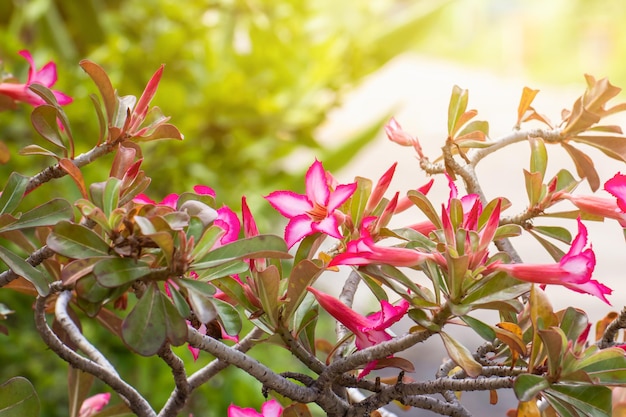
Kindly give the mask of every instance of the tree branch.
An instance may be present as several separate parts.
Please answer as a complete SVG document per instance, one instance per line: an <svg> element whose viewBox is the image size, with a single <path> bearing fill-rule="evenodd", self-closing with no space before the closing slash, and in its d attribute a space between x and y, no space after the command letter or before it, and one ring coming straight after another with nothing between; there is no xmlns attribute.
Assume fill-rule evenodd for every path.
<svg viewBox="0 0 626 417"><path fill-rule="evenodd" d="M626 307L624 307L617 318L612 322L608 325L601 339L597 344L600 349L604 349L615 345L615 339L619 330L626 328Z"/></svg>
<svg viewBox="0 0 626 417"><path fill-rule="evenodd" d="M35 305L35 321L36 327L46 345L60 357L71 365L95 376L107 384L118 393L133 412L140 417L157 417L155 413L148 402L131 386L114 373L94 362L77 354L66 346L63 343L54 333L50 328L46 320L45 313L46 302L50 295L46 296L38 296ZM59 285L51 284L52 292L61 290L61 286L59 281Z"/></svg>
<svg viewBox="0 0 626 417"><path fill-rule="evenodd" d="M212 338L201 334L192 328L188 328L188 343L194 347L207 351L216 357L241 369L261 382L264 386L296 401L306 403L316 401L319 392L311 388L298 385L288 381L255 359Z"/></svg>
<svg viewBox="0 0 626 417"><path fill-rule="evenodd" d="M101 352L92 345L83 335L69 315L67 311L68 305L72 295L71 291L64 290L60 292L55 304L55 316L57 321L63 328L72 342L78 346L91 360L115 375L119 376L114 367Z"/></svg>

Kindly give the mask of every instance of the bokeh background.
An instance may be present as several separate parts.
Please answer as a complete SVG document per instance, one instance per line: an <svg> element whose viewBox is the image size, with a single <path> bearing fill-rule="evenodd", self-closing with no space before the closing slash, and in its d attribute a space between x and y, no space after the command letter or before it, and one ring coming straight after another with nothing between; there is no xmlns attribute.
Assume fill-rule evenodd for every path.
<svg viewBox="0 0 626 417"><path fill-rule="evenodd" d="M88 150L97 140L97 120L88 98L96 90L76 63L88 57L105 68L120 94L139 95L148 79L162 62L167 66L155 102L185 134L185 142L157 142L144 146L144 168L153 179L149 192L156 200L171 192L183 192L200 183L216 188L218 199L236 210L245 194L263 230L279 232L284 223L261 197L275 189L303 190L303 173L315 156L344 183L358 175L376 178L395 161L400 162L392 188L404 190L423 184L428 179L419 170L413 154L386 141L381 126L394 114L407 130L419 137L427 154L435 156L445 137L447 104L453 84L470 89L470 107L478 109L480 119L489 120L493 139L510 131L515 121L517 104L524 85L541 90L534 107L554 120L584 91L583 73L609 78L615 85L626 86L626 28L626 3L620 0L374 0L370 1L286 0L0 0L0 58L5 70L25 80L27 65L16 51L29 48L39 66L52 59L58 64L58 88L76 99L67 109L80 152ZM32 331L31 299L0 290L0 302L18 312L8 318L9 336L0 335L0 382L19 374L32 380L43 404L42 417L68 415L64 363L46 350ZM119 365L122 374L155 404L163 403L172 388L169 371L154 359L128 356L122 344L87 324L84 331ZM228 403L257 407L263 400L259 385L236 370L230 370L200 389L186 412L199 417L225 416ZM503 194L512 199L515 211L524 209L522 168L528 164L528 150L521 144L487 159L481 169L489 199ZM611 298L616 310L626 303L622 273L624 265L622 232L609 221L589 228L598 259L596 278L617 290ZM11 160L0 168L3 179L13 170L32 175L52 161L39 157L21 157L17 151L27 144L39 141L29 123L30 108L23 106L16 113L0 112L0 139L11 149ZM586 309L596 321L608 311L605 305L591 297L550 288L556 309L571 305ZM409 353L422 362L415 379L431 378L441 358L442 346L436 340ZM464 395L463 400L479 415L501 415L515 404L512 396L502 395L498 405L489 407L487 394ZM253 351L263 361L271 360L280 371L297 369L289 353L275 347ZM526 261L551 262L537 244L520 238L519 250ZM603 181L624 167L604 158L599 171ZM549 175L568 162L556 149L551 149ZM446 201L447 185L440 180L431 193L433 201ZM109 170L92 167L85 172L88 181L102 181ZM362 293L357 307L366 312L371 299ZM203 355L189 370L197 369L212 358ZM65 191L73 189L71 182L60 182ZM415 410L406 415L433 415ZM481 343L468 337L468 345Z"/></svg>

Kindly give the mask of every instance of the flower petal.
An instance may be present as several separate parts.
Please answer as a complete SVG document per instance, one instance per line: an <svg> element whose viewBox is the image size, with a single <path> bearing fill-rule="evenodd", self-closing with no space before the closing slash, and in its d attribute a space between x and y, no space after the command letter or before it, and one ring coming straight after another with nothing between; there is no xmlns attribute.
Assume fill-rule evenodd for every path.
<svg viewBox="0 0 626 417"><path fill-rule="evenodd" d="M323 207L327 207L328 205L330 193L325 171L321 162L316 159L314 163L310 167L307 172L305 177L306 195L309 201L313 204L317 204Z"/></svg>
<svg viewBox="0 0 626 417"><path fill-rule="evenodd" d="M265 417L279 417L283 410L279 403L276 400L272 399L272 400L265 402L262 406L262 416Z"/></svg>
<svg viewBox="0 0 626 417"><path fill-rule="evenodd" d="M301 215L299 216L292 217L285 229L285 240L289 248L290 248L305 237L313 233L312 222L310 218L306 215Z"/></svg>
<svg viewBox="0 0 626 417"><path fill-rule="evenodd" d="M327 209L329 213L331 213L345 202L356 191L357 185L356 183L351 183L349 184L342 184L338 185L336 189L330 195L328 200Z"/></svg>
<svg viewBox="0 0 626 417"><path fill-rule="evenodd" d="M338 227L339 226L337 220L334 216L331 216L326 218L319 222L312 222L312 230L315 231L321 232L341 240L342 236Z"/></svg>
<svg viewBox="0 0 626 417"><path fill-rule="evenodd" d="M386 329L401 319L406 313L410 305L407 300L403 299L395 306L385 300L381 300L381 309L380 311L367 316L368 320L374 323L373 328L377 330Z"/></svg>
<svg viewBox="0 0 626 417"><path fill-rule="evenodd" d="M48 62L38 71L36 71L33 78L29 80L29 84L38 83L43 85L49 88L53 86L57 80L57 75L56 64L53 62Z"/></svg>
<svg viewBox="0 0 626 417"><path fill-rule="evenodd" d="M620 174L622 173L617 173L616 175L605 183L604 188L607 191L617 198L617 203L622 212L626 212L626 175Z"/></svg>
<svg viewBox="0 0 626 417"><path fill-rule="evenodd" d="M29 65L29 72L27 84L28 84L32 81L31 80L35 78L36 72L36 68L32 56L28 50L22 50L18 52L21 56L22 56L28 61Z"/></svg>
<svg viewBox="0 0 626 417"><path fill-rule="evenodd" d="M306 196L289 191L274 191L264 198L278 211L284 216L290 218L300 215L313 209L312 203L308 200Z"/></svg>

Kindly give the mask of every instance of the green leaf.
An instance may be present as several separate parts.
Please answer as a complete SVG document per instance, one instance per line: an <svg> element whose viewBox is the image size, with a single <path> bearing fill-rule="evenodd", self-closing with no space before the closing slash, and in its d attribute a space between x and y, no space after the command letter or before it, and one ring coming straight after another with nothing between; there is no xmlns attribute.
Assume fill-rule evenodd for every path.
<svg viewBox="0 0 626 417"><path fill-rule="evenodd" d="M473 357L470 351L463 345L443 331L439 333L450 358L466 372L469 377L476 377L480 375L482 371L482 366Z"/></svg>
<svg viewBox="0 0 626 417"><path fill-rule="evenodd" d="M567 340L563 332L560 328L552 327L548 329L540 329L537 331L542 341L547 353L548 369L548 375L555 378L559 376L561 372L561 362L567 349Z"/></svg>
<svg viewBox="0 0 626 417"><path fill-rule="evenodd" d="M169 285L168 288L171 295L172 300L178 311L181 316L185 318L189 317L191 310L187 301L180 292L174 285Z"/></svg>
<svg viewBox="0 0 626 417"><path fill-rule="evenodd" d="M280 237L273 235L259 235L254 237L239 240L220 247L212 251L190 266L195 269L203 269L219 265L237 259L269 258L286 259L291 258L287 251L287 247L285 241Z"/></svg>
<svg viewBox="0 0 626 417"><path fill-rule="evenodd" d="M541 237L531 229L527 230L546 250L555 261L555 262L559 262L561 258L565 255L565 252L550 242Z"/></svg>
<svg viewBox="0 0 626 417"><path fill-rule="evenodd" d="M56 107L47 104L36 107L31 114L31 121L36 131L45 139L56 146L65 150L64 156L67 156L66 147L58 128L57 121L58 112Z"/></svg>
<svg viewBox="0 0 626 417"><path fill-rule="evenodd" d="M69 202L63 199L53 199L26 212L16 221L0 229L2 232L6 231L30 228L42 226L49 226L54 225L63 220L72 219L74 216L74 212L72 207Z"/></svg>
<svg viewBox="0 0 626 417"><path fill-rule="evenodd" d="M604 385L623 385L626 380L626 358L622 349L618 348L610 348L597 351L597 352L576 362L574 370L583 370L593 380Z"/></svg>
<svg viewBox="0 0 626 417"><path fill-rule="evenodd" d="M178 312L176 308L166 296L160 292L155 284L150 284L144 294L123 322L122 327L122 338L131 350L143 356L150 356L155 354L167 341L176 347L186 342L187 332L187 324Z"/></svg>
<svg viewBox="0 0 626 417"><path fill-rule="evenodd" d="M409 190L407 194L410 201L418 207L436 227L437 229L441 229L441 221L437 212L434 208L431 203L425 195L415 190Z"/></svg>
<svg viewBox="0 0 626 417"><path fill-rule="evenodd" d="M542 183L542 177L539 172L535 172L531 173L526 170L523 170L524 174L526 189L530 207L533 207L537 205L543 196L544 187Z"/></svg>
<svg viewBox="0 0 626 417"><path fill-rule="evenodd" d="M103 200L103 210L107 219L113 211L113 210L117 208L119 202L121 183L122 182L119 178L110 177L106 182L104 189Z"/></svg>
<svg viewBox="0 0 626 417"><path fill-rule="evenodd" d="M205 231L200 239L195 245L190 255L192 259L196 260L201 258L205 256L213 247L221 237L225 234L225 230L223 228L213 225ZM197 264L194 268L198 269Z"/></svg>
<svg viewBox="0 0 626 417"><path fill-rule="evenodd" d="M58 155L38 145L32 144L26 146L18 151L19 154L24 156L33 155L39 155L51 157L57 160L61 159Z"/></svg>
<svg viewBox="0 0 626 417"><path fill-rule="evenodd" d="M457 126L458 121L461 116L465 113L467 107L468 99L468 90L461 89L459 86L455 85L453 88L449 104L448 113L448 135L453 138L455 131L461 126Z"/></svg>
<svg viewBox="0 0 626 417"><path fill-rule="evenodd" d="M592 417L611 417L612 413L611 407L612 403L611 397L612 393L608 387L593 385L577 385L555 384L546 392L548 401L552 404L551 398L556 398L570 405L580 412L581 415Z"/></svg>
<svg viewBox="0 0 626 417"><path fill-rule="evenodd" d="M547 165L547 161L548 157L546 149L545 144L542 138L538 137L533 137L529 136L528 140L531 149L530 170L531 173L539 173L542 182L544 178Z"/></svg>
<svg viewBox="0 0 626 417"><path fill-rule="evenodd" d="M0 417L38 417L40 410L40 403L36 391L30 382L25 378L19 376L10 379L6 382L0 385Z"/></svg>
<svg viewBox="0 0 626 417"><path fill-rule="evenodd" d="M206 293L197 292L192 286L188 286L187 289L188 298L194 313L200 322L206 324L216 319L218 314L217 310L214 305L211 298L207 297ZM204 283L203 284L208 287L208 284Z"/></svg>
<svg viewBox="0 0 626 417"><path fill-rule="evenodd" d="M568 244L571 242L572 238L571 234L566 228L555 226L533 226L532 230L543 235L547 236L565 243Z"/></svg>
<svg viewBox="0 0 626 417"><path fill-rule="evenodd" d="M557 180L555 191L564 191L569 192L573 190L578 184L578 182L573 176L570 172L562 168L556 175L555 177Z"/></svg>
<svg viewBox="0 0 626 417"><path fill-rule="evenodd" d="M529 291L531 284L513 278L504 273L498 273L485 278L469 291L462 301L465 304L483 304L492 302L509 300L517 297Z"/></svg>
<svg viewBox="0 0 626 417"><path fill-rule="evenodd" d="M464 322L470 327L481 337L488 342L492 342L496 338L496 334L492 327L481 321L468 315L464 315L459 318Z"/></svg>
<svg viewBox="0 0 626 417"><path fill-rule="evenodd" d="M372 191L372 181L369 179L357 176L355 179L357 186L355 192L352 196L350 202L350 213L354 223L358 225L362 220L367 203Z"/></svg>
<svg viewBox="0 0 626 417"><path fill-rule="evenodd" d="M497 228L493 240L495 241L501 239L515 237L520 236L522 232L521 226L514 224L506 224Z"/></svg>
<svg viewBox="0 0 626 417"><path fill-rule="evenodd" d="M549 382L544 378L542 376L529 374L522 374L516 378L513 389L518 400L523 402L532 400L542 391L550 387Z"/></svg>
<svg viewBox="0 0 626 417"><path fill-rule="evenodd" d="M91 257L108 256L110 248L108 244L94 231L82 225L66 221L61 221L55 226L53 230L48 236L46 243L52 250L69 258L82 259Z"/></svg>
<svg viewBox="0 0 626 417"><path fill-rule="evenodd" d="M17 207L22 200L25 191L29 181L29 178L21 175L15 172L12 172L0 196L0 214L6 213L11 214Z"/></svg>
<svg viewBox="0 0 626 417"><path fill-rule="evenodd" d="M214 305L218 312L218 317L226 333L231 336L235 336L238 335L242 328L242 321L239 313L236 308L224 301L217 299L213 299L212 301Z"/></svg>
<svg viewBox="0 0 626 417"><path fill-rule="evenodd" d="M559 326L565 334L567 340L576 342L582 333L586 331L589 324L588 316L582 311L569 306L562 314L561 322Z"/></svg>
<svg viewBox="0 0 626 417"><path fill-rule="evenodd" d="M147 263L130 258L105 258L96 263L93 272L97 279L99 284L108 288L114 288L126 284L143 277L154 271Z"/></svg>
<svg viewBox="0 0 626 417"><path fill-rule="evenodd" d="M282 317L286 321L290 320L292 315L296 310L304 298L307 293L306 288L311 285L312 285L315 279L325 270L310 260L303 260L294 266L289 277L286 298L286 302Z"/></svg>
<svg viewBox="0 0 626 417"><path fill-rule="evenodd" d="M242 273L248 271L249 267L248 263L244 261L239 260L235 260L230 262L210 268L203 270L196 269L196 272L198 272L198 281L210 281L215 279Z"/></svg>
<svg viewBox="0 0 626 417"><path fill-rule="evenodd" d="M0 259L5 262L10 269L18 275L23 277L34 285L37 291L40 296L45 296L49 294L49 287L48 280L45 274L25 261L21 257L2 246L0 246Z"/></svg>
<svg viewBox="0 0 626 417"><path fill-rule="evenodd" d="M257 282L260 302L271 324L275 327L277 326L278 300L280 281L280 274L277 267L270 264L265 270L258 273L258 278Z"/></svg>

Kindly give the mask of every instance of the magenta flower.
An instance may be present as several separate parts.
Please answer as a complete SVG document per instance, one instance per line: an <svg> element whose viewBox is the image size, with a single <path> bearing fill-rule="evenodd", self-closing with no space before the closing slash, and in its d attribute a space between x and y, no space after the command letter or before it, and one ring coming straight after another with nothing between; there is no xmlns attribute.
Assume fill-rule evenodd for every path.
<svg viewBox="0 0 626 417"><path fill-rule="evenodd" d="M79 411L79 417L89 417L94 415L103 409L108 403L110 399L111 393L101 393L90 397L84 400Z"/></svg>
<svg viewBox="0 0 626 417"><path fill-rule="evenodd" d="M230 405L228 409L228 417L279 417L282 413L283 410L279 403L275 400L271 400L266 402L262 405L261 413L259 413L255 410L251 408L242 408L234 405Z"/></svg>
<svg viewBox="0 0 626 417"><path fill-rule="evenodd" d="M582 211L591 214L607 218L611 218L617 220L622 227L626 228L626 176L618 172L614 177L605 182L604 189L615 197L615 199L606 198L594 196L578 196L563 192L556 195L555 198L564 198L569 200Z"/></svg>
<svg viewBox="0 0 626 417"><path fill-rule="evenodd" d="M420 264L429 259L433 259L432 254L416 251L418 250L396 247L386 247L377 245L369 233L366 228L375 218L364 219L364 226L361 232L361 238L348 242L346 251L334 257L328 265L330 267L338 265L352 265L354 266L381 263L396 266L401 266L412 267Z"/></svg>
<svg viewBox="0 0 626 417"><path fill-rule="evenodd" d="M611 289L591 278L595 265L595 255L591 247L586 248L587 242L587 229L578 218L578 233L571 245L570 249L557 264L500 264L494 265L495 270L503 271L520 280L541 284L562 285L576 292L585 293L596 296L610 305L605 295L613 293Z"/></svg>
<svg viewBox="0 0 626 417"><path fill-rule="evenodd" d="M408 301L402 299L399 304L395 306L384 300L381 301L381 310L365 317L357 313L348 307L339 300L327 294L321 292L311 287L306 288L312 293L323 308L331 315L340 322L354 334L356 339L355 344L358 350L364 349L392 339L393 337L387 330L390 326L400 320L406 313L409 307ZM367 364L364 370L360 373L359 378L364 376L375 368L377 360Z"/></svg>
<svg viewBox="0 0 626 417"><path fill-rule="evenodd" d="M320 232L339 239L343 238L339 230L340 222L343 222L344 215L337 210L356 190L356 183L338 185L334 188L329 182L329 177L323 167L322 163L316 160L307 171L305 179L306 187L306 194L302 195L289 191L275 191L265 197L275 209L290 220L285 230L285 239L289 248L308 235Z"/></svg>
<svg viewBox="0 0 626 417"><path fill-rule="evenodd" d="M18 53L23 56L28 62L30 66L27 81L26 83L0 83L0 94L6 95L14 100L28 103L36 107L46 103L43 99L29 89L29 86L33 84L39 84L44 86L50 88L56 83L57 77L56 64L52 61L43 66L41 69L37 70L30 52L26 50L23 50ZM65 105L72 102L72 98L59 91L51 90L60 105Z"/></svg>

